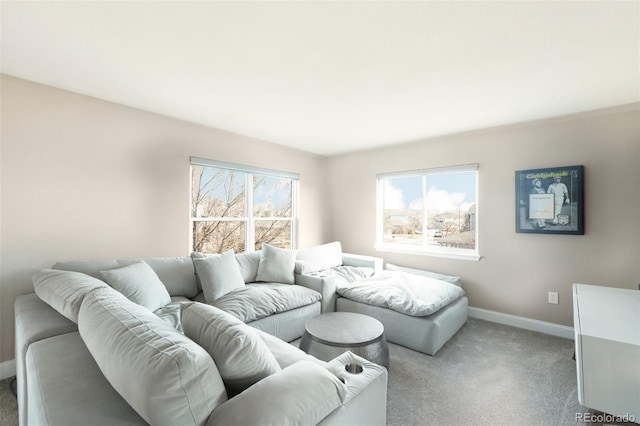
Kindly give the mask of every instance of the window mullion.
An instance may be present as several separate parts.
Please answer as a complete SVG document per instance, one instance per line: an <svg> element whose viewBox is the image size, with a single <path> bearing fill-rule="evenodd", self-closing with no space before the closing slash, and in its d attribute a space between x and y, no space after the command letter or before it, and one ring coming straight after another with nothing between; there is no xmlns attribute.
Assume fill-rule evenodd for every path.
<svg viewBox="0 0 640 426"><path fill-rule="evenodd" d="M255 251L255 220L253 216L254 207L253 198L253 184L254 178L253 174L247 173L245 176L245 218L246 222L245 231L245 251L250 252Z"/></svg>
<svg viewBox="0 0 640 426"><path fill-rule="evenodd" d="M422 193L423 201L422 205L423 209L422 226L422 243L423 247L427 247L428 225L428 207L427 192L428 194L427 187L427 176L423 174L422 179Z"/></svg>
<svg viewBox="0 0 640 426"><path fill-rule="evenodd" d="M252 252L256 250L257 229L274 224L273 228L264 229L269 232L265 240L295 248L297 240L297 227L299 175L295 173L279 172L270 170L200 159L192 157L190 211L190 244L192 248L197 244L203 251L222 250L233 246L236 250ZM273 194L280 195L284 194L281 184L291 186L290 203L290 215L263 217L255 214L266 196L269 204ZM194 190L206 205L207 213L200 218L193 211ZM267 180L267 185L256 190L254 183L256 177ZM231 205L232 200L238 201L243 196L241 205ZM206 185L202 185L202 177L206 174ZM239 230L233 222L244 227L244 230ZM206 235L203 230L206 225L210 229ZM272 206L273 213L278 209ZM264 214L276 214L265 211ZM193 182L198 177L200 181ZM216 222L222 225L218 228ZM283 207L278 203L277 208ZM207 225L213 223L214 227ZM244 240L242 246L240 239ZM212 213L218 216L212 217Z"/></svg>
<svg viewBox="0 0 640 426"><path fill-rule="evenodd" d="M292 180L291 183L292 187L291 188L292 192L291 197L291 218L288 219L291 221L291 240L290 242L291 248L295 249L297 246L298 237L297 239L297 222L296 218L298 217L298 185L298 180Z"/></svg>

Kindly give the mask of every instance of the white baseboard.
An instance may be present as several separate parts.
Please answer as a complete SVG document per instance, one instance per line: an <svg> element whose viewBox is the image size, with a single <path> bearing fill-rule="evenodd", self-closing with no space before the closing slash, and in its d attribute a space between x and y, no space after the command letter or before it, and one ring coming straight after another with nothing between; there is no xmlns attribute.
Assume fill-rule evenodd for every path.
<svg viewBox="0 0 640 426"><path fill-rule="evenodd" d="M485 320L515 327L533 331L573 340L574 338L574 328L570 327L548 322L502 313L474 307L469 307L469 317Z"/></svg>
<svg viewBox="0 0 640 426"><path fill-rule="evenodd" d="M16 365L15 360L7 360L9 361L0 362L0 380L4 380L5 379L16 375Z"/></svg>

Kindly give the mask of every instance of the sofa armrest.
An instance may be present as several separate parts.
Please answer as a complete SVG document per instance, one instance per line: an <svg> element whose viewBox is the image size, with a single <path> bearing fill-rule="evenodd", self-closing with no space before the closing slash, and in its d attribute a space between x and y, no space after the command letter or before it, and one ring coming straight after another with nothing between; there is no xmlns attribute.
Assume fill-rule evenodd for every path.
<svg viewBox="0 0 640 426"><path fill-rule="evenodd" d="M343 253L342 256L343 265L347 266L362 267L368 267L373 268L375 273L377 273L383 270L383 259L379 257L370 256L364 255L360 255L348 253Z"/></svg>
<svg viewBox="0 0 640 426"><path fill-rule="evenodd" d="M26 424L28 395L27 394L27 371L26 364L27 350L31 344L55 336L76 332L78 328L77 324L63 316L50 306L44 302L34 293L17 296L14 302L15 328L15 353L17 388L17 395L20 424Z"/></svg>
<svg viewBox="0 0 640 426"><path fill-rule="evenodd" d="M301 264L295 274L295 284L304 286L318 292L322 295L321 308L321 313L330 312L334 312L337 298L336 287L336 283L340 278L329 276L326 271L305 272ZM379 257L342 253L342 261L344 266L365 267L373 268L375 274L383 270L383 259ZM330 269L325 270L330 272Z"/></svg>
<svg viewBox="0 0 640 426"><path fill-rule="evenodd" d="M364 424L369 425L386 425L386 411L388 374L385 368L356 355L351 352L345 352L328 363L327 368L344 382L347 388L347 393L342 406L335 410L320 423L324 426ZM354 370L346 368L353 365L362 367L362 371L358 370L354 373L348 372Z"/></svg>
<svg viewBox="0 0 640 426"><path fill-rule="evenodd" d="M382 377L386 378L387 374L386 368L365 359L349 351L348 351L328 362L326 368L342 381L347 386L347 393L344 399L344 404L353 399L378 377ZM347 367L359 366L361 368L354 372Z"/></svg>
<svg viewBox="0 0 640 426"><path fill-rule="evenodd" d="M318 292L322 295L321 306L321 311L322 313L335 311L335 304L337 296L336 289L336 278L322 275L322 273L303 274L295 274L295 284L309 288Z"/></svg>
<svg viewBox="0 0 640 426"><path fill-rule="evenodd" d="M206 424L207 426L236 424L243 425L281 425L286 424L315 425L343 404L347 391L346 386L333 374L327 368L308 361L300 361L295 364L265 378L229 400L220 405L213 411ZM308 385L313 382L313 386Z"/></svg>

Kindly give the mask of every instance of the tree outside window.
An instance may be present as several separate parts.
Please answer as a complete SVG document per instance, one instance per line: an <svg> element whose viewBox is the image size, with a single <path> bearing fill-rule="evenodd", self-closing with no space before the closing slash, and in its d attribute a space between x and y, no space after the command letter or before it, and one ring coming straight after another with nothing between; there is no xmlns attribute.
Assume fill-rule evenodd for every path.
<svg viewBox="0 0 640 426"><path fill-rule="evenodd" d="M264 242L282 248L293 248L295 225L295 202L297 179L284 172L280 177L277 172L265 171L245 166L220 167L218 162L200 159L192 160L191 173L191 197L192 251L208 253L220 253L232 249L236 252L259 250Z"/></svg>

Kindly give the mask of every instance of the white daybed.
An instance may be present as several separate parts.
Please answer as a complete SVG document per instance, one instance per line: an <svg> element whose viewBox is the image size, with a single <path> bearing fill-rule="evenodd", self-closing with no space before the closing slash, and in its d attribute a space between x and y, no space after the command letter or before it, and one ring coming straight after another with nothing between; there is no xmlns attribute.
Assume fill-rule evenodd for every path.
<svg viewBox="0 0 640 426"><path fill-rule="evenodd" d="M331 290L332 294L323 293L322 312L339 311L361 313L376 318L384 325L386 340L434 356L456 333L466 323L468 316L468 300L461 288L461 281L459 277L449 276L426 271L387 264L385 272L381 270L382 259L373 257L359 256L356 262L352 261L352 255L342 254L340 242L334 242L314 249L313 253L299 251L298 259L305 265L298 265L296 280L308 282L321 281L325 290ZM423 303L412 298L421 289L409 286L406 292L385 290L383 281L395 274L404 277L398 281L407 281L407 274L418 277L412 285L419 285L421 281L427 286L435 280L446 283L440 286L446 294L442 295L435 291L435 297L441 306L433 306L430 299ZM370 283L372 287L368 294L360 294L366 290ZM388 293L385 298L382 293Z"/></svg>

